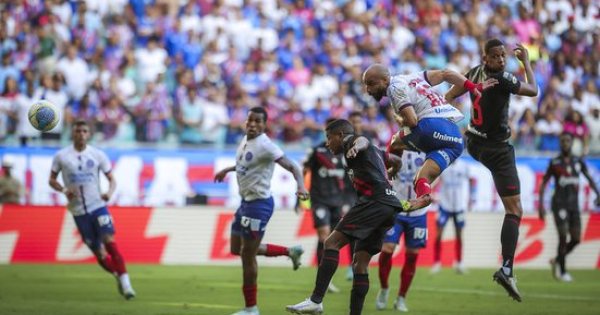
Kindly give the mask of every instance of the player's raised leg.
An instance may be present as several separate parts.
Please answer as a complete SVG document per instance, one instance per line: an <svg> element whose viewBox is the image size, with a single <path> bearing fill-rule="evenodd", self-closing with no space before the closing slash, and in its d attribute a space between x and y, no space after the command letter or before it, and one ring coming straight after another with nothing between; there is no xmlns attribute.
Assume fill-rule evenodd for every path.
<svg viewBox="0 0 600 315"><path fill-rule="evenodd" d="M519 228L522 215L522 208L519 194L518 195L501 197L501 198L505 208L505 215L501 232L502 258L502 267L493 274L493 279L505 289L512 298L520 302L521 300L521 296L516 284L516 279L513 274L513 267L514 259L519 233Z"/></svg>

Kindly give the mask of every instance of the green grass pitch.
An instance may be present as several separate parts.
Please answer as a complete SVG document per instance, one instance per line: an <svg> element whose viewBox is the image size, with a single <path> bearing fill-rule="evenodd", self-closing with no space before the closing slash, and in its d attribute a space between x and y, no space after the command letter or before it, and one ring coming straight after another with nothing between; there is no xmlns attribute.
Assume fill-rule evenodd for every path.
<svg viewBox="0 0 600 315"><path fill-rule="evenodd" d="M138 298L127 302L118 295L115 280L95 265L0 265L0 314L86 314L133 315L184 314L229 315L244 306L241 291L241 267L190 266L155 266L133 265L128 267ZM548 270L517 270L519 288L523 295L523 303L518 303L511 300L498 285L491 281L493 270L471 269L467 275L457 275L449 268L436 275L430 275L428 269L419 268L407 299L410 314L461 314L510 314L571 315L600 314L600 270L576 270L572 272L575 281L571 283L560 283L553 280ZM315 268L302 268L295 272L288 268L263 267L259 271L259 307L262 315L288 314L284 311L285 305L297 303L310 295L316 272ZM345 268L339 268L334 280L335 284L343 290L340 294L327 294L324 302L325 314L340 315L347 314L351 282L345 280ZM375 311L374 299L378 290L377 269L372 267L370 274L371 286L367 297L363 314L400 314L393 310ZM395 267L390 278L391 292L397 292L399 270Z"/></svg>

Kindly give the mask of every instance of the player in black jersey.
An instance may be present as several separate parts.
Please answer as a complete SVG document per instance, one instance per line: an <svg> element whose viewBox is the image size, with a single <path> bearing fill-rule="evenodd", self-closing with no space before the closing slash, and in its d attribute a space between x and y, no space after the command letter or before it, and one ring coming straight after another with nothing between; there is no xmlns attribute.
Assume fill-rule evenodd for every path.
<svg viewBox="0 0 600 315"><path fill-rule="evenodd" d="M481 83L490 78L496 79L498 84L483 91L479 97L472 97L472 116L466 133L467 139L467 150L472 157L479 161L491 171L494 182L505 209L505 215L501 233L502 254L503 258L502 267L494 274L493 279L505 289L512 298L520 302L521 297L516 285L516 281L513 275L513 261L518 239L520 221L522 214L522 207L520 199L520 185L515 162L515 155L513 146L508 143L511 133L508 121L508 110L510 95L514 94L535 97L538 93L538 87L529 61L528 52L522 45L518 44L514 51L517 58L523 63L526 75L526 82L519 81L513 74L504 71L507 52L503 43L497 39L492 39L486 42L484 49L483 64L471 69L465 76L475 84ZM464 87L454 85L446 95L446 100L451 102L468 90Z"/></svg>
<svg viewBox="0 0 600 315"><path fill-rule="evenodd" d="M586 164L581 158L572 155L571 150L573 142L573 137L569 134L562 134L560 138L561 154L550 161L548 168L543 178L539 193L539 199L538 210L540 219L545 221L544 195L547 182L554 177L555 188L551 204L551 209L553 214L559 237L559 243L557 256L550 261L553 275L556 279L566 282L572 281L572 278L566 270L565 257L579 244L581 237L581 223L579 210L578 197L580 179L580 174L583 174L589 182L590 186L595 192L597 197L595 202L598 206L600 201L598 189L594 181L589 175ZM571 239L567 242L568 234Z"/></svg>
<svg viewBox="0 0 600 315"><path fill-rule="evenodd" d="M286 306L287 311L298 314L321 314L323 310L322 301L328 285L338 266L339 250L351 241L356 239L353 263L354 277L350 305L350 315L356 315L361 314L365 297L368 291L369 285L367 269L371 257L380 251L385 233L393 224L395 215L398 211L409 211L423 207L430 202L428 195L421 199L406 201L400 201L395 197L396 193L392 187L387 177L387 167L390 166L390 174L396 174L401 162L400 158L394 155L387 154L373 145L363 136L355 136L353 127L348 120L337 119L326 126L327 146L335 155L343 153L344 161L344 167L349 175L357 192L358 201L342 219L331 234L326 240L324 245L325 249L317 274L315 286L311 297L295 305Z"/></svg>

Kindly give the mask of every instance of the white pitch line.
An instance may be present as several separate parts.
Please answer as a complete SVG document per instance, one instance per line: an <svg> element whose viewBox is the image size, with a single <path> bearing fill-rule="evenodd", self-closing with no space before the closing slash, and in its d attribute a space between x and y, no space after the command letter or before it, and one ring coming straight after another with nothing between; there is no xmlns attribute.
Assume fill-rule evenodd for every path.
<svg viewBox="0 0 600 315"><path fill-rule="evenodd" d="M162 305L170 306L183 307L181 308L188 307L200 307L204 308L221 309L235 309L235 307L228 305L215 304L197 303L172 302L151 302L151 304Z"/></svg>
<svg viewBox="0 0 600 315"><path fill-rule="evenodd" d="M468 289L446 289L426 287L417 287L413 290L417 290L433 292L454 293L463 294L473 294L493 296L503 296L507 294L503 292L497 292L487 291ZM533 298L561 300L572 300L587 301L600 302L600 299L590 297L572 296L549 294L536 294L538 293L528 294L526 293L521 295L525 298Z"/></svg>

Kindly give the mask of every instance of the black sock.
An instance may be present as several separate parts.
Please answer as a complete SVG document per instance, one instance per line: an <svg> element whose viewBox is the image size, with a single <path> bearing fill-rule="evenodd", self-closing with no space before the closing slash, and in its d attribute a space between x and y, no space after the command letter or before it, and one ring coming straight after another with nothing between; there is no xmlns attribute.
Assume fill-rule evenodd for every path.
<svg viewBox="0 0 600 315"><path fill-rule="evenodd" d="M566 248L567 248L566 240L563 238L559 238L558 254L556 258L556 262L559 266L561 275L562 274L564 274L566 270L565 263Z"/></svg>
<svg viewBox="0 0 600 315"><path fill-rule="evenodd" d="M324 247L324 243L322 241L318 241L317 250L317 265L319 265L321 261L323 254Z"/></svg>
<svg viewBox="0 0 600 315"><path fill-rule="evenodd" d="M311 298L312 301L316 303L321 303L330 282L338 266L339 260L339 251L337 250L327 249L323 251L323 256L318 269L315 285Z"/></svg>
<svg viewBox="0 0 600 315"><path fill-rule="evenodd" d="M365 298L368 292L369 288L369 282L368 273L366 274L354 274L353 287L351 292L350 307L350 315L357 315L361 314Z"/></svg>
<svg viewBox="0 0 600 315"><path fill-rule="evenodd" d="M513 273L513 262L517 244L519 233L520 218L516 215L512 214L506 214L504 218L503 224L501 232L502 256L503 256L502 269L507 276L512 277Z"/></svg>

